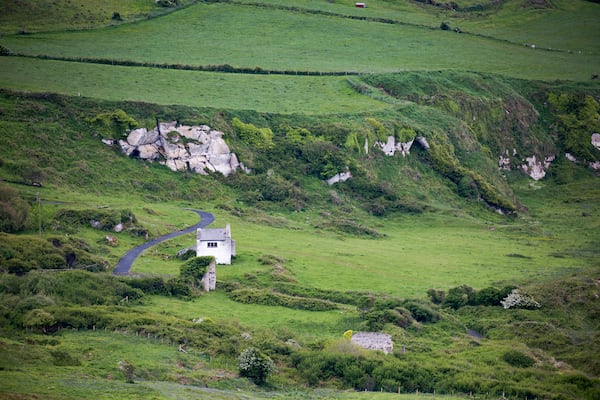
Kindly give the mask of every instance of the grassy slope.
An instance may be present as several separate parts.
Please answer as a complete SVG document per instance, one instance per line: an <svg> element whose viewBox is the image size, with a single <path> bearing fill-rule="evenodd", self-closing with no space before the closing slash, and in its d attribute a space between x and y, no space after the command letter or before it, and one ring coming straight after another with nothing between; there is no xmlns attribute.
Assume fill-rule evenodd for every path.
<svg viewBox="0 0 600 400"><path fill-rule="evenodd" d="M250 75L168 70L136 67L121 67L16 58L0 58L0 79L3 87L27 91L53 92L115 101L124 99L162 104L184 104L192 106L289 113L346 113L359 112L366 109L374 111L389 108L388 104L361 96L351 90L344 77L301 77L274 75ZM69 79L65 79L65 73L69 74ZM247 92L252 95L240 95Z"/></svg>
<svg viewBox="0 0 600 400"><path fill-rule="evenodd" d="M255 260L262 254L272 253L289 259L285 267L301 285L347 290L376 288L380 292L422 297L428 287L446 288L463 283L479 286L523 279L543 280L570 269L590 268L596 264L599 239L597 220L583 215L597 215L599 202L594 177L588 177L576 184L556 188L552 184L517 181L514 186L533 217L512 222L502 221L493 216L477 217L468 216L451 205L437 213L421 217L396 217L380 222L355 211L353 216L387 234L385 239L367 240L338 236L313 228L324 217L315 209L294 215L284 214L290 221L282 224L293 230L258 225L251 217L238 218L219 210L218 223L233 221L240 251L239 263L235 266L222 268L222 279L236 279L253 275L269 275L270 271ZM235 205L235 194L199 176L189 180L184 174L174 175L159 166L141 170L138 163L116 155L87 134L83 125L68 128L66 137L61 136L64 130L53 116L60 114L48 106L26 101L18 105L26 110L18 122L2 121L4 132L10 132L11 146L4 147L3 158L11 163L19 160L19 134L27 132L27 145L35 148L28 155L47 163L51 186L40 190L46 198L72 201L75 207L94 207L98 205L131 206L144 223L156 234L188 224L189 213L182 213L178 206L214 207L224 197ZM55 375L49 377L46 371L51 363L47 351L53 344L34 345L27 348L42 353L22 370L14 370L14 363L23 363L16 348L22 349L22 342L2 348L13 360L3 374L3 392L30 393L31 376L22 372L40 371L36 376L39 395L61 398L60 390L67 390L74 397L88 396L100 389L109 397L170 398L177 394L202 397L206 394L162 380L192 382L203 374L220 376L213 366L199 365L168 347L113 335L87 333L58 336L64 347L84 363L85 371L76 381L69 377L78 367L59 367ZM230 302L221 292L190 302L183 302L161 297L151 297L138 309L174 314L187 320L202 316L236 319L253 330L268 328L276 330L298 325L301 340L339 337L341 332L357 323L356 316L332 313L314 313ZM410 360L425 364L449 359L454 367L465 371L478 370L474 378L498 379L496 368L502 352L515 345L509 327L497 335L502 341L490 341L480 348L471 347L467 336L449 336L433 327L394 334L405 339L409 350L418 349L424 353L411 355ZM85 349L106 349L106 342L117 346L120 356L133 358L153 381L131 386L115 381L115 355L93 352L89 360ZM177 264L164 262L163 253L170 256L180 245L170 243L143 258L135 267L138 271L176 274ZM548 372L532 371L532 387L544 384L556 372L548 356L518 344L519 350L535 353ZM121 244L109 257L113 261L138 239L120 236ZM101 240L102 233L84 229L79 233L89 241ZM45 153L57 139L61 142L63 154ZM241 381L229 380L225 371L224 384L248 390ZM570 354L577 366L586 362L587 354ZM315 112L324 101L318 100L299 111ZM213 111L202 111L192 119L204 121L211 118ZM370 104L360 100L354 96L351 111ZM82 113L88 116L115 105L93 106L94 110ZM233 108L247 109L256 99L248 95L248 100ZM334 281L323 273L331 268L341 272ZM14 66L7 81L19 77L18 64L4 64ZM31 123L42 114L47 123L39 128ZM172 197L166 199L158 188L164 185L170 189ZM115 183L115 174L105 172L106 164L119 173L119 182ZM256 108L277 111L274 101ZM319 392L297 394L298 398L322 396ZM258 213L262 220L273 224L282 222ZM183 84L179 90L190 100L193 96ZM210 392L227 398L239 395L229 392ZM263 396L289 398L290 394L271 393ZM195 188L210 185L209 196ZM150 108L146 114L163 113L160 107ZM13 100L2 103L4 117ZM169 360L158 368L153 367L156 359ZM128 89L122 86L113 96L122 96ZM22 191L32 199L37 188ZM70 116L82 119L81 111L72 110ZM323 398L353 395L324 393ZM522 313L514 318L534 318L533 314ZM550 320L553 324L566 318L562 314ZM188 245L194 238L181 238L181 245ZM170 112L188 117L190 110ZM440 265L453 267L440 275ZM249 83L242 83L237 90L243 93ZM57 85L63 87L61 75L56 75ZM126 75L123 85L129 85L132 76ZM85 154L95 154L90 160L83 160ZM42 77L44 72L39 63L37 73ZM44 86L35 86L31 90L40 91ZM232 366L221 365L226 372ZM332 110L344 109L337 104ZM69 110L68 103L59 105Z"/></svg>
<svg viewBox="0 0 600 400"><path fill-rule="evenodd" d="M136 0L124 2L119 0L35 0L22 0L17 2L5 1L0 2L2 9L0 16L0 29L1 33L32 32L69 29L88 29L103 26L129 22L162 14L172 10L157 5L153 2L145 0ZM185 5L193 2L189 0L179 0L180 4ZM114 13L119 13L121 20L112 19Z"/></svg>
<svg viewBox="0 0 600 400"><path fill-rule="evenodd" d="M294 13L284 10L225 4L198 4L161 18L113 28L93 31L6 36L1 43L15 53L70 57L91 57L120 60L133 60L151 63L166 63L200 65L228 64L243 67L285 70L384 72L394 71L451 69L484 71L535 79L570 79L585 80L598 71L594 68L598 63L598 54L573 54L566 52L536 51L521 45L470 35L458 35L452 32L411 25L395 25L310 14Z"/></svg>

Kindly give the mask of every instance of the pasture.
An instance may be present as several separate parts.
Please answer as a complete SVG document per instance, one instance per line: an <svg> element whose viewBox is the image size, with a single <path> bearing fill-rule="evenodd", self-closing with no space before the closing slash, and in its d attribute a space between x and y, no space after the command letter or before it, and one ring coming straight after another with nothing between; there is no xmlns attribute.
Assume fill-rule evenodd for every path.
<svg viewBox="0 0 600 400"><path fill-rule="evenodd" d="M405 399L432 397L453 400L456 392L489 398L596 398L599 392L597 276L600 244L600 189L597 176L584 165L557 161L544 180L534 182L519 171L498 173L495 142L523 145L523 151L563 151L554 119L576 117L554 114L546 99L553 90L598 98L595 77L600 71L600 4L584 1L459 1L449 6L409 1L372 0L364 10L347 0L181 1L184 7L166 10L149 1L24 1L0 16L0 117L0 177L31 209L25 228L10 237L11 244L25 239L63 255L63 243L76 243L108 264L106 274L46 269L45 264L0 278L0 398L64 398ZM203 123L224 131L228 144L255 171L227 178L216 174L201 176L135 160L100 142L101 137L124 138L127 132L115 118L117 108L148 128L159 119ZM149 248L133 265L133 279L110 276L110 269L127 250L147 240L140 233L101 231L84 218L68 226L53 218L58 210L130 210L151 238L195 224L199 218L186 207L215 213L214 228L230 223L238 254L231 266L217 266L217 292L195 293L195 282L179 275L184 261L175 257L178 250L196 244L192 233ZM434 146L417 150L406 159L363 150L362 139L407 133L425 135ZM256 346L273 359L278 369L263 388L239 376L236 358L245 346ZM393 355L359 350L341 339L346 330L376 330L391 334L396 346ZM486 288L496 293L507 286L517 286L543 304L541 308L508 310L479 294ZM484 204L481 184L494 184L518 205L516 214L500 215ZM231 123L233 117L274 132L273 147L255 147ZM338 163L351 165L357 176L346 185L327 186L322 176ZM117 364L127 358L136 368L136 385L125 383ZM259 295L266 292L298 301L267 303ZM327 311L314 311L316 302L336 301ZM0 244L3 257L11 258L8 242ZM235 290L256 295L235 298ZM107 235L115 235L117 242L109 246Z"/></svg>

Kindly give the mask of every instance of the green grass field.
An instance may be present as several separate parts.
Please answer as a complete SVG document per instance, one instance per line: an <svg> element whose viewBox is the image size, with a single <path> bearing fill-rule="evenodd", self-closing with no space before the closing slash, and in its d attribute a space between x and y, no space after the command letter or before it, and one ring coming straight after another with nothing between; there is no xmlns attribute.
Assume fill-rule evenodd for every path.
<svg viewBox="0 0 600 400"><path fill-rule="evenodd" d="M294 77L278 75L254 75L170 70L136 67L123 67L20 58L4 58L0 59L0 81L3 87L33 92L52 92L117 101L123 99L160 104L184 104L197 107L227 108L265 112L300 113L352 113L366 110L381 110L389 107L389 105L358 94L352 90L344 77ZM65 79L65 73L69 75L69 79Z"/></svg>
<svg viewBox="0 0 600 400"><path fill-rule="evenodd" d="M151 1L26 0L0 3L0 218L17 220L11 189L30 212L19 232L0 237L0 397L11 399L215 399L346 399L501 398L596 399L600 392L598 280L600 253L600 189L597 173L563 159L567 139L590 147L589 133L597 131L598 82L590 79L600 73L600 3L580 0L456 1L453 6L409 1L373 0L362 10L349 0L180 1L180 8L163 8ZM159 120L209 125L225 132L224 139L253 172L230 177L179 172L128 157L99 139L125 137L127 131L116 121L101 125L93 117L114 115L118 108L147 128ZM197 294L179 274L185 262L175 257L177 251L196 244L192 233L149 248L133 265L133 277L114 277L109 273L124 253L147 240L136 233L95 230L85 218L64 224L53 217L61 210L130 210L151 239L196 223L198 218L188 207L215 213L214 228L230 222L238 253L232 265L218 267L217 292ZM10 247L21 240L60 258L96 256L108 265L106 272L52 271L43 260L25 260ZM255 346L273 359L278 371L263 386L241 377L236 358L246 346ZM345 331L380 330L394 337L394 354L358 350L342 339ZM372 141L390 136L423 135L433 146L413 149L408 157L387 158L374 149ZM515 285L542 305L531 309L506 309L480 295L482 290ZM517 170L527 156L558 155L546 178L535 182ZM257 147L232 125L233 118L273 131L273 146ZM221 66L280 71L286 74L228 73L173 69L172 65L196 67ZM485 184L515 204L516 212L505 216L493 211ZM323 177L348 165L356 176L346 184L326 185ZM498 171L497 154L518 146L511 172ZM572 94L574 110L558 111L549 94ZM135 384L126 383L117 363L126 359L136 367ZM129 66L85 62L84 58L148 64ZM302 76L296 72L340 72L335 76ZM573 132L561 132L560 121L569 120ZM336 303L325 311L313 311L328 300ZM106 235L116 236L118 243L109 247Z"/></svg>

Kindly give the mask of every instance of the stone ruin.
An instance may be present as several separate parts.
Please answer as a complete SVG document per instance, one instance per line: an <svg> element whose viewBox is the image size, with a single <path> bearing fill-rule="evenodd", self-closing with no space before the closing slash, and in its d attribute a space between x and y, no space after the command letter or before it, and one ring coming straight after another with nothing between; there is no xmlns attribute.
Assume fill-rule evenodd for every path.
<svg viewBox="0 0 600 400"><path fill-rule="evenodd" d="M118 144L126 155L137 158L150 161L156 161L168 167L174 171L189 170L205 175L211 172L218 172L227 176L238 170L248 171L238 159L235 153L232 153L223 138L223 133L212 129L206 125L195 126L179 125L175 122L161 123L152 130L141 128L131 131L126 140L119 140ZM114 141L102 140L108 145L113 145Z"/></svg>
<svg viewBox="0 0 600 400"><path fill-rule="evenodd" d="M393 352L393 343L391 335L383 333L373 332L354 332L351 339L352 343L369 350L376 350L383 351L385 355Z"/></svg>
<svg viewBox="0 0 600 400"><path fill-rule="evenodd" d="M216 261L213 260L209 265L205 273L202 278L201 283L204 291L208 292L216 290L217 273L216 272Z"/></svg>

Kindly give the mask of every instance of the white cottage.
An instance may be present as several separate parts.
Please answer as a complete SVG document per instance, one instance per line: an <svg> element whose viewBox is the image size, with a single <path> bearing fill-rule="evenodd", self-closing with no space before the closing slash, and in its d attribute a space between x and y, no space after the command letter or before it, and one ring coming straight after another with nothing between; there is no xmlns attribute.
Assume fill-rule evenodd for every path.
<svg viewBox="0 0 600 400"><path fill-rule="evenodd" d="M197 256L214 256L217 264L231 264L231 258L236 255L235 241L231 237L231 233L230 224L227 224L225 228L209 229L205 229L199 228L197 231L197 243L196 248L197 252Z"/></svg>

